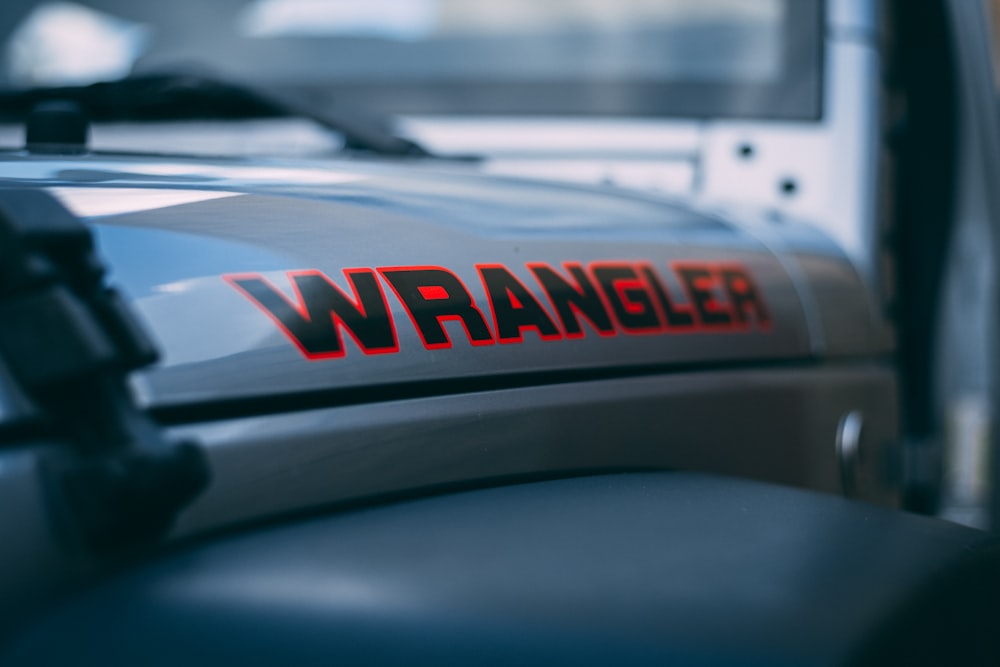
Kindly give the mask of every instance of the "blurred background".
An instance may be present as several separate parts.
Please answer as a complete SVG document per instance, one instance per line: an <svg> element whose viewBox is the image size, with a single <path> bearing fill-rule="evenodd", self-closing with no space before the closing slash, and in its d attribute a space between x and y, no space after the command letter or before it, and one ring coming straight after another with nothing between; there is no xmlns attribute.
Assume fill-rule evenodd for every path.
<svg viewBox="0 0 1000 667"><path fill-rule="evenodd" d="M191 72L250 85L296 101L302 108L375 122L445 155L478 154L483 172L637 190L686 201L717 212L786 219L825 230L852 259L889 337L895 337L904 413L900 432L913 480L908 506L972 525L988 525L991 463L994 271L989 213L963 208L959 182L968 178L969 156L950 153L964 130L944 131L952 99L927 100L931 122L943 128L920 149L921 159L938 164L912 178L910 188L945 179L952 194L933 203L954 222L937 227L918 214L909 219L886 211L909 195L889 192L892 161L884 139L907 112L899 105L899 77L941 74L947 64L929 41L897 45L888 27L912 10L906 3L851 0L546 0L173 0L90 0L82 2L4 1L0 6L0 84L10 89L84 85L142 73ZM330 155L345 146L345 139L302 118L151 121L121 112L93 126L93 145L96 149L238 155ZM923 229L920 253L910 256L892 244L910 229ZM23 128L9 118L0 129L0 145L22 146ZM1000 30L1000 0L982 0L994 31Z"/></svg>

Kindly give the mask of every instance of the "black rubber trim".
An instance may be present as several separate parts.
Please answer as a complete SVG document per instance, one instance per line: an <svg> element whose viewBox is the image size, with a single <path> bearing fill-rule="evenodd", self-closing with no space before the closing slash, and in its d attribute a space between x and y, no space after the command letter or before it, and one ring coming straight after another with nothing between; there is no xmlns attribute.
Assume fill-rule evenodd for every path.
<svg viewBox="0 0 1000 667"><path fill-rule="evenodd" d="M355 405L564 384L704 372L755 370L761 371L834 367L840 368L861 363L889 366L888 360L865 358L847 358L834 361L815 361L796 359L684 363L573 369L501 374L460 378L450 378L324 389L188 403L152 405L150 411L155 420L164 425L177 425Z"/></svg>

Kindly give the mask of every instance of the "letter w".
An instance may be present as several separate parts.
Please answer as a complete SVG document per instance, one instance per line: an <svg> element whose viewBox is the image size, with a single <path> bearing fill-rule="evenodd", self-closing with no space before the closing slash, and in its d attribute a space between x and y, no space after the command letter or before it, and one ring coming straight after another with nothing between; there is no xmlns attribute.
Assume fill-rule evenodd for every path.
<svg viewBox="0 0 1000 667"><path fill-rule="evenodd" d="M399 350L394 326L383 291L374 272L364 268L344 270L344 274L353 293L353 299L320 271L312 270L288 272L288 277L298 298L294 303L279 289L258 274L224 275L224 279L263 311L309 360L340 357L346 355L340 332L341 328L349 334L365 354L395 353Z"/></svg>

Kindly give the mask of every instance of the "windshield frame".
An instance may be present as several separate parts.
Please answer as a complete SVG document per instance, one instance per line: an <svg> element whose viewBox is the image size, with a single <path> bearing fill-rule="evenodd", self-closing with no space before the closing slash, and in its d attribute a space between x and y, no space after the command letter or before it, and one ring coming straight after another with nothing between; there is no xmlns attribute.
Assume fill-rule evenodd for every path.
<svg viewBox="0 0 1000 667"><path fill-rule="evenodd" d="M798 121L822 120L825 19L825 0L783 0L785 12L782 28L783 47L780 78L773 82L654 81L637 79L591 80L580 82L555 80L512 81L386 82L370 83L338 82L330 94L340 100L350 100L352 105L396 115L583 116L675 117L701 119L756 119ZM312 87L299 84L285 84L286 88ZM442 109L442 99L447 101L447 112ZM318 91L309 90L312 97L316 98Z"/></svg>
<svg viewBox="0 0 1000 667"><path fill-rule="evenodd" d="M219 75L253 82L256 87L311 100L317 109L346 107L367 110L381 115L614 117L708 119L755 119L793 121L815 121L822 118L823 102L822 96L826 0L782 0L781 51L777 78L766 80L712 80L645 78L542 78L409 80L402 78L316 80L285 74L272 77L257 69L227 71L239 58L223 62ZM154 50L139 57L132 74L163 72L183 44L173 44L163 55ZM293 38L275 38L269 46L271 61L292 43ZM227 40L215 34L212 47L224 48ZM148 18L132 11L127 18L142 22ZM201 31L191 39L207 39ZM109 0L113 6L125 0Z"/></svg>

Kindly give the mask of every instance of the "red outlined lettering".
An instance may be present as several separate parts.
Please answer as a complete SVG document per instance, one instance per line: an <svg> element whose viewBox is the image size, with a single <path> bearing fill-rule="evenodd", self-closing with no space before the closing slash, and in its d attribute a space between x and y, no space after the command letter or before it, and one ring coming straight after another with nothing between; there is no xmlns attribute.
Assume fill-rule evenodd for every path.
<svg viewBox="0 0 1000 667"><path fill-rule="evenodd" d="M643 264L640 270L647 283L651 288L656 297L655 303L659 313L665 323L666 329L672 333L681 333L692 332L696 330L695 316L689 303L685 306L680 306L675 303L666 286L651 264Z"/></svg>
<svg viewBox="0 0 1000 667"><path fill-rule="evenodd" d="M341 358L347 354L341 333L345 332L365 355L399 352L398 332L381 281L385 281L406 312L425 349L434 350L454 347L444 323L457 320L473 347L524 342L524 330L534 330L542 340L579 339L587 336L587 329L600 336L699 333L745 333L753 329L768 333L773 327L770 309L750 271L742 263L685 260L669 263L670 284L650 261L628 261L564 262L560 271L542 262L524 264L545 295L552 312L509 268L501 264L474 264L489 303L492 327L464 282L454 272L439 266L408 266L346 269L342 272L349 292L318 270L291 271L286 274L294 299L258 273L226 274L222 278L266 315L308 360ZM677 300L674 284L680 286L686 299Z"/></svg>
<svg viewBox="0 0 1000 667"><path fill-rule="evenodd" d="M379 267L378 272L389 285L405 309L426 349L443 349L452 347L452 342L442 323L448 321L457 321L461 323L472 346L491 345L495 342L485 318L462 280L449 270L436 266L416 266L412 267Z"/></svg>
<svg viewBox="0 0 1000 667"><path fill-rule="evenodd" d="M642 264L623 262L594 262L589 265L589 272L602 291L619 328L626 333L633 335L663 333L664 326L653 300L650 287L640 276L637 267Z"/></svg>
<svg viewBox="0 0 1000 667"><path fill-rule="evenodd" d="M771 326L770 313L759 291L746 268L736 263L724 263L716 266L717 273L732 305L732 310L735 320L748 328L753 320L762 331L770 331Z"/></svg>
<svg viewBox="0 0 1000 667"><path fill-rule="evenodd" d="M609 314L610 307L580 263L576 262L565 262L562 266L570 278L565 278L549 265L542 263L529 263L525 266L531 271L542 288L553 310L559 318L564 334L568 338L583 338L586 334L578 320L581 316L599 336L615 336L617 332Z"/></svg>
<svg viewBox="0 0 1000 667"><path fill-rule="evenodd" d="M534 329L542 340L557 340L562 338L562 334L557 327L551 317L525 285L505 266L497 264L483 264L476 267L490 304L497 340L501 343L523 343L523 329Z"/></svg>
<svg viewBox="0 0 1000 667"><path fill-rule="evenodd" d="M729 300L722 291L721 281L712 264L701 262L673 262L671 267L684 289L697 317L700 331L722 331L742 328L742 324L735 323Z"/></svg>
<svg viewBox="0 0 1000 667"><path fill-rule="evenodd" d="M297 298L292 302L284 293L259 274L228 274L221 277L269 317L306 358L315 360L344 357L346 353L340 334L341 329L346 331L364 354L381 354L398 352L399 348L394 325L384 293L373 270L365 268L343 270L352 291L353 299L323 273L315 270L293 271L285 273Z"/></svg>

